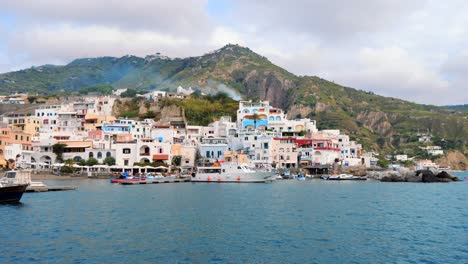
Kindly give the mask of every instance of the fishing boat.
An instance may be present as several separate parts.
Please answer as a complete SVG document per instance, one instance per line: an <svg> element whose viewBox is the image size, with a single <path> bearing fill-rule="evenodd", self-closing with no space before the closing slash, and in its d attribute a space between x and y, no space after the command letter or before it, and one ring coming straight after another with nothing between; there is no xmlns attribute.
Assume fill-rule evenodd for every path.
<svg viewBox="0 0 468 264"><path fill-rule="evenodd" d="M0 203L18 203L22 197L23 194L26 190L30 183L30 176L29 172L8 171L1 177L0 182Z"/></svg>
<svg viewBox="0 0 468 264"><path fill-rule="evenodd" d="M127 172L123 172L118 178L111 178L110 181L112 183L119 183L131 181L138 181L142 180L142 178L138 177L129 176Z"/></svg>
<svg viewBox="0 0 468 264"><path fill-rule="evenodd" d="M192 175L191 182L210 182L249 183L263 183L272 181L276 179L276 174L274 171L256 170L246 164L235 164L223 163L216 166L205 166L197 167Z"/></svg>
<svg viewBox="0 0 468 264"><path fill-rule="evenodd" d="M347 181L351 180L355 181L360 180L367 180L367 178L366 177L354 176L350 174L338 174L340 175L335 175L323 176L320 178L327 180L331 180L342 181L347 180Z"/></svg>

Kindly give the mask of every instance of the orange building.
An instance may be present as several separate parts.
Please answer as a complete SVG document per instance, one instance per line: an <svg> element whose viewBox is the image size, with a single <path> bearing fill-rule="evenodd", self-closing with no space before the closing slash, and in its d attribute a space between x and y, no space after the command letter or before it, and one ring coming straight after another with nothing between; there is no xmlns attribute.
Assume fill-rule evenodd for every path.
<svg viewBox="0 0 468 264"><path fill-rule="evenodd" d="M32 151L32 135L23 131L19 130L14 130L5 124L1 124L0 127L0 166L6 168L13 168L16 161L15 157L6 155L6 147L17 143L22 151Z"/></svg>

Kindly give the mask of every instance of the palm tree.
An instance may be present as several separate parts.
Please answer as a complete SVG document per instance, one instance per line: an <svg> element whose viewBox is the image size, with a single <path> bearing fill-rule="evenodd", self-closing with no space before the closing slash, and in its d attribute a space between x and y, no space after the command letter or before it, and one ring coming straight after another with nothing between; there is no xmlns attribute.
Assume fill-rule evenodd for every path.
<svg viewBox="0 0 468 264"><path fill-rule="evenodd" d="M64 163L69 167L72 167L74 163L74 160L72 159L67 159L67 161L66 159Z"/></svg>
<svg viewBox="0 0 468 264"><path fill-rule="evenodd" d="M251 118L252 120L253 118L254 124L254 129L255 131L257 127L256 123L257 125L257 120L261 119L260 118L260 116L256 113L254 113Z"/></svg>

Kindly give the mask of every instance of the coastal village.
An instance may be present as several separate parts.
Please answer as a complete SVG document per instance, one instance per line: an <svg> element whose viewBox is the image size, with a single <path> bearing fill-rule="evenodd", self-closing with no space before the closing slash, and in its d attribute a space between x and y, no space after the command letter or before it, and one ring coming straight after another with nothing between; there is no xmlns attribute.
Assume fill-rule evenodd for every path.
<svg viewBox="0 0 468 264"><path fill-rule="evenodd" d="M92 95L76 98L56 104L35 104L30 113L5 113L0 124L0 166L6 169L18 168L29 169L38 172L53 172L59 174L65 172L86 176L102 175L127 171L131 174L148 172L149 168L164 167L184 169L196 167L200 162L225 162L250 163L259 168L271 166L277 170L316 175L339 173L344 171L365 175L366 168L377 168L378 154L364 151L361 145L339 130L318 130L316 121L307 118L289 119L283 110L270 105L268 101L239 101L236 120L228 116L222 117L207 126L197 126L189 124L182 115L169 114L157 120L149 118L142 120L113 116L113 107L115 102L126 89L114 90L111 96ZM139 96L154 102L163 98L173 98L180 100L190 97L194 91L190 88L186 89L179 87L176 92L153 91ZM25 104L27 95L17 94L1 97L1 104ZM418 160L417 169L434 168L438 166L429 160ZM426 150L433 155L444 153L440 147L430 147ZM407 161L407 155L398 155L392 158L401 161ZM427 140L428 136L424 135L419 140Z"/></svg>

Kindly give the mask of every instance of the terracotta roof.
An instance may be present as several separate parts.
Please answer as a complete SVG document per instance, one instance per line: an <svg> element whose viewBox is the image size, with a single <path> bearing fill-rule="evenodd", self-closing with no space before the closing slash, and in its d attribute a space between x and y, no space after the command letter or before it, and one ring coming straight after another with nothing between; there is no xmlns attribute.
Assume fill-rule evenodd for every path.
<svg viewBox="0 0 468 264"><path fill-rule="evenodd" d="M65 144L67 145L66 148L91 148L92 146L92 141L59 141L60 144Z"/></svg>
<svg viewBox="0 0 468 264"><path fill-rule="evenodd" d="M169 155L167 154L156 154L154 155L153 156L153 160L167 160L169 159Z"/></svg>

